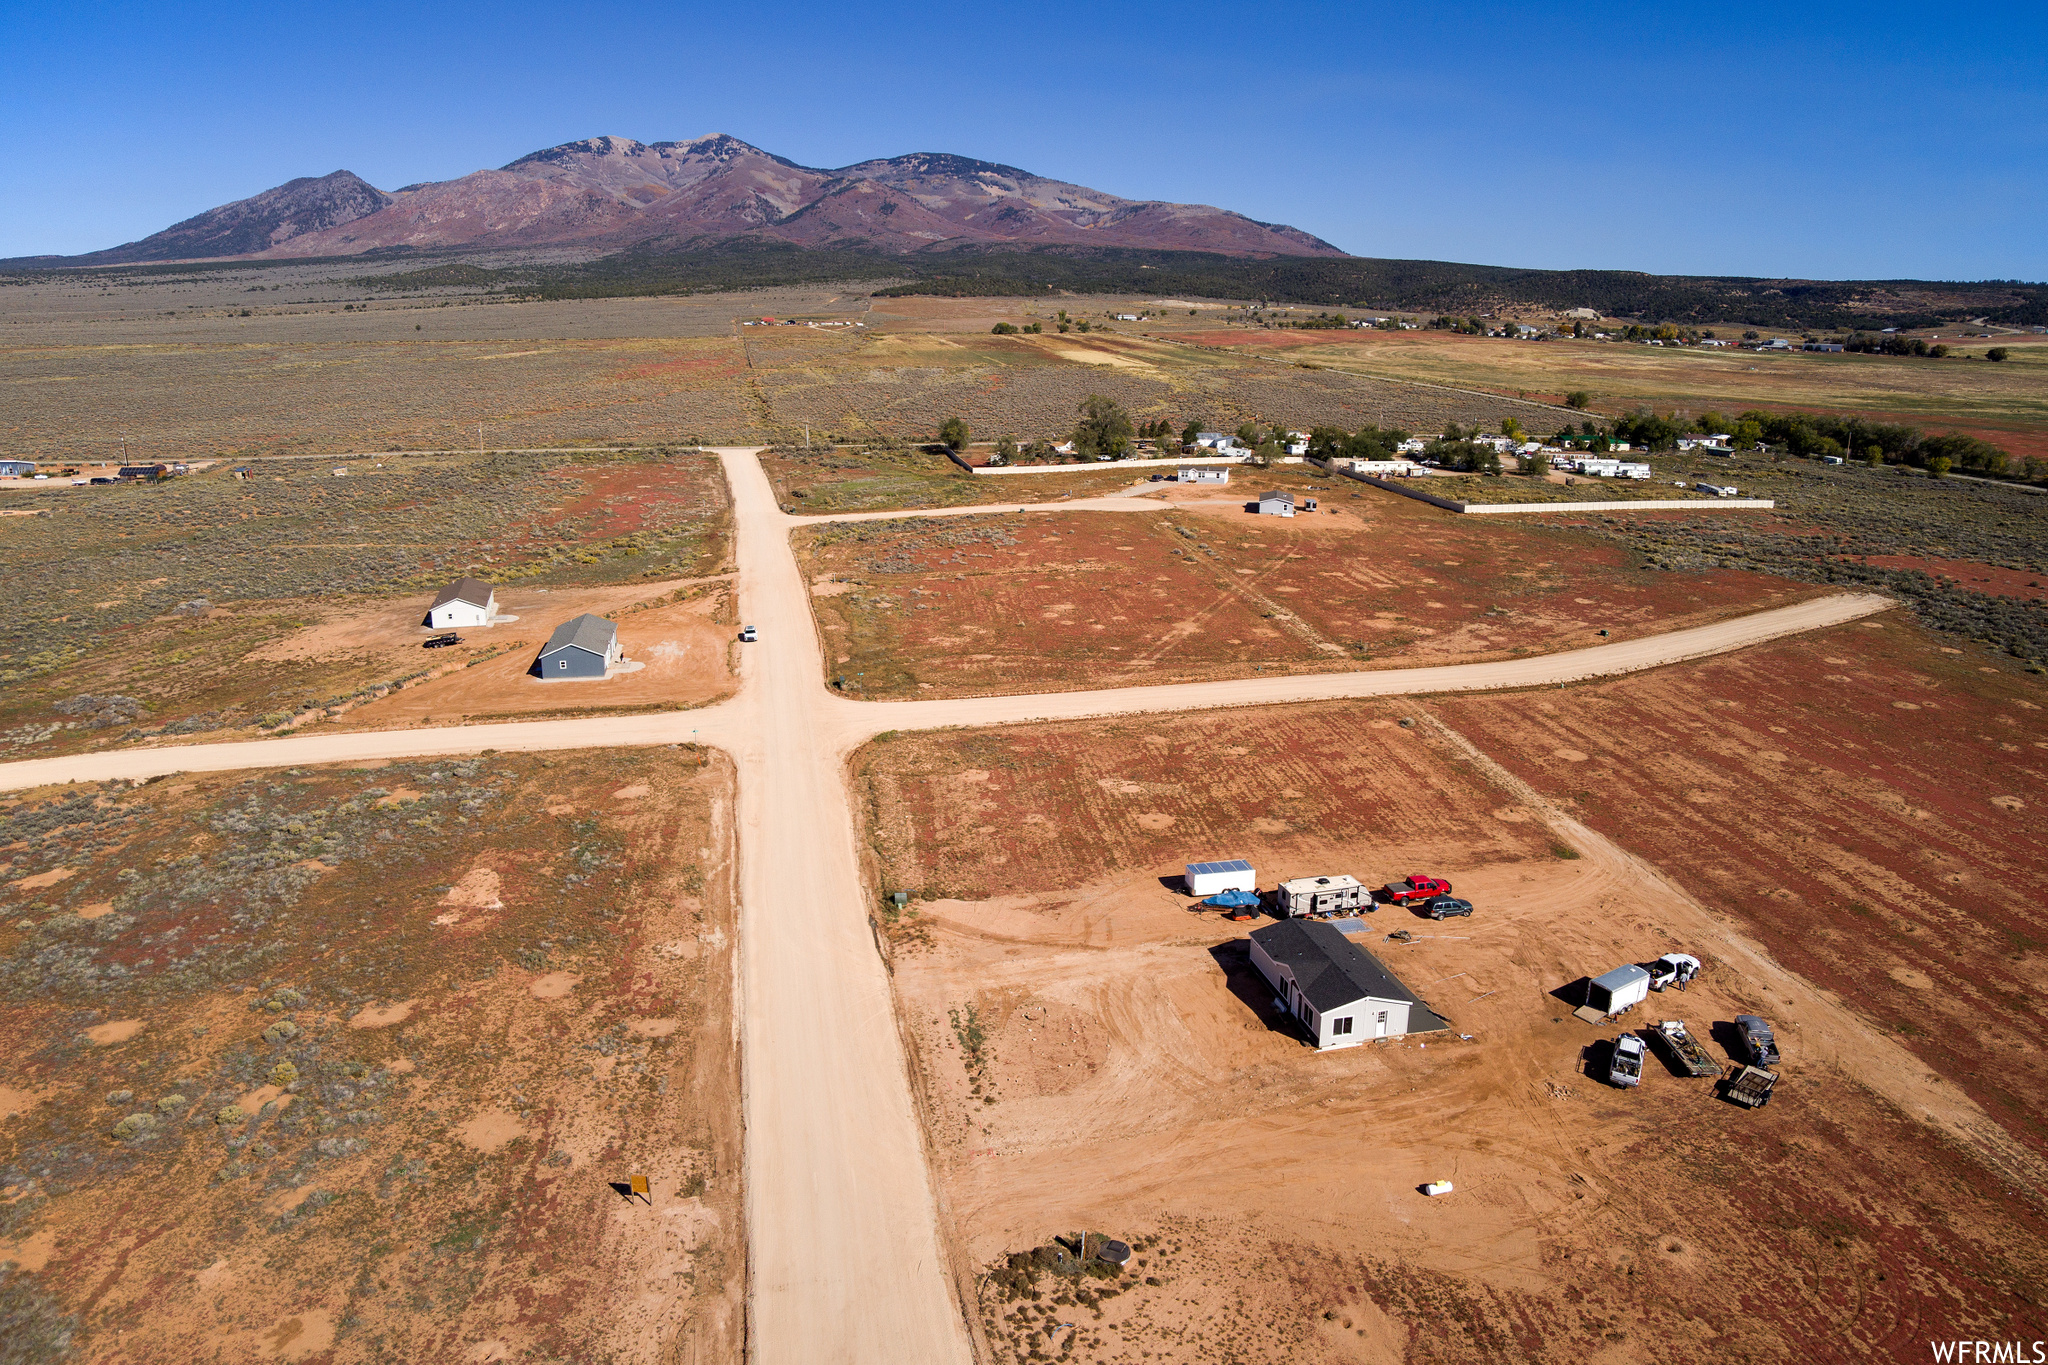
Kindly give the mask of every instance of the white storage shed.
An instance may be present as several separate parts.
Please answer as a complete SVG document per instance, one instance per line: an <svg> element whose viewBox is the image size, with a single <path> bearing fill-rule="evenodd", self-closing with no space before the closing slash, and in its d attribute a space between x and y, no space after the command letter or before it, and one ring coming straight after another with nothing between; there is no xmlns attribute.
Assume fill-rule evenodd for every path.
<svg viewBox="0 0 2048 1365"><path fill-rule="evenodd" d="M495 594L492 585L469 577L461 577L443 588L430 606L427 623L432 629L443 630L488 626L496 614Z"/></svg>

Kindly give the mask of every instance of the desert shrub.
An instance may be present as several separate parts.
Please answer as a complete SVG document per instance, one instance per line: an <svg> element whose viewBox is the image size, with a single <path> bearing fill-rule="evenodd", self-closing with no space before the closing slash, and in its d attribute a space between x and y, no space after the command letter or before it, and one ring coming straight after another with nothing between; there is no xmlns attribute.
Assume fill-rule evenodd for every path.
<svg viewBox="0 0 2048 1365"><path fill-rule="evenodd" d="M39 1287L33 1276L13 1261L0 1261L0 1361L7 1365L54 1365L71 1357L72 1340L78 1327L75 1317L62 1311L58 1301Z"/></svg>
<svg viewBox="0 0 2048 1365"><path fill-rule="evenodd" d="M48 492L0 496L0 506L51 507L59 515L24 519L0 545L0 566L8 575L17 626L0 652L0 684L22 681L70 664L112 632L181 613L200 641L229 627L212 614L213 603L416 591L463 572L491 579L609 577L635 559L666 558L678 574L692 572L703 555L723 554L715 532L726 507L724 486L701 456L495 454L408 464L341 480L306 462L256 462L247 482L209 473L151 486L114 487L77 500ZM566 516L558 507L588 489L578 472L652 465L678 488L656 500L636 489ZM75 609L80 599L107 598L107 605L86 613ZM630 517L638 526L613 532L609 524Z"/></svg>
<svg viewBox="0 0 2048 1365"><path fill-rule="evenodd" d="M1984 593L1917 568L1894 568L1866 562L1869 557L1916 556L1936 560L1964 560L2030 574L2048 574L2048 498L1995 484L1882 477L1850 466L1820 471L1741 460L1733 465L1740 486L1777 502L1781 515L1752 519L1715 516L1655 524L1600 522L1584 528L1635 547L1653 568L1678 571L1726 564L1807 582L1871 589L1898 596L1925 625L2035 664L2048 659L2048 602ZM1732 464L1724 460L1699 469L1727 472Z"/></svg>

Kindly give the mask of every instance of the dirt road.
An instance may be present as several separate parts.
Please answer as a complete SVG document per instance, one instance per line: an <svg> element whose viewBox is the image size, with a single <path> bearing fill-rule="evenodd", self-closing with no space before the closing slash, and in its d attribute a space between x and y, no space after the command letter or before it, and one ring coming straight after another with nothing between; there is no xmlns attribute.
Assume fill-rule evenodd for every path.
<svg viewBox="0 0 2048 1365"><path fill-rule="evenodd" d="M1032 695L901 702L863 702L826 698L846 750L883 731L1005 724L1026 720L1059 720L1125 714L1266 705L1312 700L1486 690L1555 685L1668 665L1848 621L1890 607L1890 599L1870 594L1843 594L1690 629L1557 654L1466 665L1236 680Z"/></svg>
<svg viewBox="0 0 2048 1365"><path fill-rule="evenodd" d="M800 708L820 720L836 751L843 753L883 731L1261 705L1353 697L1426 694L1546 686L1624 674L1722 653L1848 621L1886 609L1892 601L1872 594L1841 594L1682 631L1555 654L1477 664L936 701L862 702L821 694L813 684L801 694ZM697 742L736 750L755 721L756 708L744 683L740 698L700 710L649 715L300 736L271 740L168 746L0 765L0 791L71 781L141 780L171 773L379 760L489 750L530 751ZM741 608L748 621L763 627L768 652L786 643L788 612L778 612L772 598L742 587ZM780 518L772 535L785 558L788 526L837 518ZM807 595L792 602L799 633L811 632ZM790 561L791 593L805 592Z"/></svg>
<svg viewBox="0 0 2048 1365"><path fill-rule="evenodd" d="M742 652L740 695L713 708L654 715L308 736L267 741L133 750L0 766L0 790L74 780L141 779L171 772L332 763L487 750L535 750L700 742L730 751L739 768L740 918L752 1358L760 1361L966 1361L972 1355L937 1232L936 1206L885 971L870 936L856 853L857 830L841 767L845 753L880 731L1334 698L1545 685L1654 667L1848 620L1890 605L1868 594L1831 597L1687 631L1531 659L1459 666L935 702L861 703L825 694L809 595L789 543L790 530L809 521L900 518L901 512L810 519L784 515L752 450L721 452L735 504L740 615L763 636ZM1149 510L1145 501L1116 497L1051 503L1046 510ZM971 515L992 509L968 507L914 515Z"/></svg>
<svg viewBox="0 0 2048 1365"><path fill-rule="evenodd" d="M740 618L760 629L761 641L743 649L741 697L716 710L736 712L736 733L723 741L739 759L740 929L753 1357L761 1362L878 1361L968 1361L972 1355L938 1236L936 1206L885 970L872 939L857 860L854 815L842 777L840 726L832 709L818 707L822 666L808 596L770 481L751 452L725 453L735 506Z"/></svg>

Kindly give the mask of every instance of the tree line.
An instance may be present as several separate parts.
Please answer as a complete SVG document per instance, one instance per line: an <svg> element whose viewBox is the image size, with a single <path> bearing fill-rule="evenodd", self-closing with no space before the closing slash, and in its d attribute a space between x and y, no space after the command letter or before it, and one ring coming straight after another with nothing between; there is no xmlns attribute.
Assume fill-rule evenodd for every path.
<svg viewBox="0 0 2048 1365"><path fill-rule="evenodd" d="M2017 459L1995 444L1964 434L1929 435L1913 426L1825 414L1748 411L1733 418L1712 410L1688 419L1640 408L1613 418L1566 424L1549 439L1565 446L1602 454L1623 443L1633 451L1666 452L1676 448L1681 436L1725 436L1735 451L1764 447L1802 458L1853 458L1875 466L1890 464L1924 469L1938 476L1954 471L2038 480L2048 476L2048 462L2032 456ZM1192 447L1205 425L1193 418L1177 431L1170 417L1136 423L1116 399L1093 393L1081 403L1069 438L1076 461L1119 460L1135 456L1139 441L1153 441L1163 455L1177 455ZM1312 459L1395 459L1411 432L1370 424L1354 430L1318 425L1307 436L1306 454ZM1497 474L1503 469L1498 450L1480 427L1449 422L1418 456L1452 470ZM1232 436L1259 461L1278 460L1287 450L1291 433L1283 425L1244 422ZM1007 433L996 442L995 463L1058 458L1054 447L1042 438L1022 446ZM956 453L965 450L972 434L965 420L953 415L938 426L939 442ZM1502 420L1500 434L1519 444L1532 439L1516 417ZM1548 460L1539 456L1536 469L1525 458L1522 472L1548 472Z"/></svg>

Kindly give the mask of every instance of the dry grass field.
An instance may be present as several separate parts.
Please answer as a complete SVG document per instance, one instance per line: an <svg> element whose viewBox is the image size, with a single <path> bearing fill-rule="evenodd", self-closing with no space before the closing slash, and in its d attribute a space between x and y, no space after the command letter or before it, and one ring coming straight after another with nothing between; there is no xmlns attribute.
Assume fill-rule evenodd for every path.
<svg viewBox="0 0 2048 1365"><path fill-rule="evenodd" d="M1156 512L991 513L942 521L877 521L805 529L796 538L825 640L827 677L848 694L874 698L1010 693L1506 658L1616 639L1677 629L1800 599L1817 589L1762 575L1708 567L1685 573L1658 572L1631 551L1575 528L1487 524L1347 481L1290 468L1239 475L1227 490L1163 484ZM1319 497L1319 511L1286 519L1248 514L1244 500L1275 484Z"/></svg>
<svg viewBox="0 0 2048 1365"><path fill-rule="evenodd" d="M1908 602L1921 623L1995 650L2037 671L2048 668L2048 605L2040 585L2048 579L2048 497L2008 485L1952 478L1933 480L1901 472L1762 458L1667 457L1658 466L1682 477L1734 482L1746 494L1773 499L1777 506L1769 513L1674 512L1571 519L1566 522L1627 547L1657 569L1750 568L1798 581L1875 587Z"/></svg>
<svg viewBox="0 0 2048 1365"><path fill-rule="evenodd" d="M707 701L726 689L728 672L719 630L730 614L722 572L729 572L729 500L715 459L696 455L495 455L358 461L339 479L326 461L256 461L242 480L227 466L157 484L39 491L0 498L40 514L0 520L0 564L6 565L20 618L0 665L0 742L22 757L97 744L260 728L270 731L349 710L423 684L416 698L473 691L476 678L508 674L491 695L446 697L440 716L535 710L545 692L548 706ZM594 686L576 700L536 683L518 698L519 672L556 624L584 610L623 616L622 639L651 663L644 675ZM422 653L422 618L437 588L464 572L492 580L516 621L468 633L458 648ZM435 676L474 667L465 683L432 683Z"/></svg>
<svg viewBox="0 0 2048 1365"><path fill-rule="evenodd" d="M1511 411L1530 425L1557 424L1543 407L1111 333L995 338L978 315L941 300L871 300L851 292L784 290L691 298L518 303L493 298L369 294L331 275L296 266L287 272L229 272L205 279L131 277L100 295L75 282L9 288L0 299L0 454L56 462L128 455L170 459L475 447L514 448L591 443L800 442L804 432L849 441L928 437L947 415L961 415L984 437L1062 438L1089 393L1111 393L1143 421L1166 414L1179 422L1389 423L1435 431L1447 420L1492 426ZM861 322L862 327L740 326L763 316Z"/></svg>
<svg viewBox="0 0 2048 1365"><path fill-rule="evenodd" d="M1491 781L1414 703L1390 701L886 738L859 753L875 885L912 889L911 905L877 912L924 1097L938 1175L989 1360L1208 1362L1842 1361L1909 1358L1933 1337L2026 1335L2039 1310L2048 1217L2001 1166L1916 1122L1919 1061L1853 1016L1872 1001L1837 974L1815 983L1761 969L1743 937L1755 899L1698 910L1609 846L1566 846L1535 809ZM1245 928L1192 912L1170 885L1187 859L1249 857L1265 886L1284 876L1347 871L1375 883L1418 870L1449 876L1479 913L1444 926L1383 906L1356 936L1451 1024L1448 1031L1321 1055L1304 1046L1245 957ZM1721 1049L1734 1012L1767 1013L1788 1053L1779 1092L1767 1110L1745 1112L1654 1061L1639 1091L1617 1091L1598 1076L1607 1043L1552 994L1582 975L1676 948L1708 964L1692 990L1656 998L1631 1024L1680 1016ZM1047 1267L1055 1239L1087 1231L1133 1242L1133 1266L1112 1280L1065 1278ZM1503 721L1571 713L1586 692L1573 689L1489 702ZM1986 960L2004 949L1980 938L1953 949ZM1601 711L1606 753L1630 731ZM1432 1201L1417 1187L1448 1177L1457 1193Z"/></svg>
<svg viewBox="0 0 2048 1365"><path fill-rule="evenodd" d="M8 1361L730 1360L740 1352L745 1263L732 987L731 768L719 757L686 749L579 754L573 763L511 756L37 790L0 802L0 837L14 865L0 896L0 1266ZM650 1202L620 1195L635 1175L649 1178Z"/></svg>
<svg viewBox="0 0 2048 1365"><path fill-rule="evenodd" d="M1157 470L1078 466L1055 473L983 477L966 472L944 455L923 447L877 446L854 449L839 447L779 447L763 453L762 460L785 510L799 514L827 514L988 504L1042 502L1064 497L1098 496L1126 489Z"/></svg>
<svg viewBox="0 0 2048 1365"><path fill-rule="evenodd" d="M2020 455L2048 456L2048 338L2003 338L1959 344L1956 359L1794 353L1774 355L1579 341L1522 342L1437 331L1395 332L1262 331L1230 329L1188 335L1206 345L1323 365L1335 372L1457 387L1558 402L1573 389L1589 391L1597 412L1618 413L1640 406L1688 412L1763 410L1832 412L1977 435ZM1992 345L2006 345L2013 358L2001 364L1980 357Z"/></svg>

